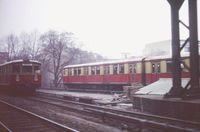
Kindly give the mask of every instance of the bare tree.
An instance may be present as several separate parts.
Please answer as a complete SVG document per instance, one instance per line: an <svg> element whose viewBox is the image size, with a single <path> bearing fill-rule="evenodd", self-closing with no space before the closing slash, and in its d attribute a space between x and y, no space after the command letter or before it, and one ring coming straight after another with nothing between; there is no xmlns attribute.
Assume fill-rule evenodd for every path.
<svg viewBox="0 0 200 132"><path fill-rule="evenodd" d="M107 60L107 59L99 54L91 52L86 51L79 49L78 54L76 54L75 58L77 59L73 60L74 61L70 63L72 64L78 64L85 63L94 62L103 61Z"/></svg>
<svg viewBox="0 0 200 132"><path fill-rule="evenodd" d="M37 32L35 31L29 34L27 33L22 33L20 36L20 48L21 46L18 57L24 59L37 59L37 57L39 53L39 47L38 42L39 36Z"/></svg>
<svg viewBox="0 0 200 132"><path fill-rule="evenodd" d="M104 59L101 55L94 53L86 51L84 51L80 49L80 45L77 45L77 40L73 33L67 32L60 33L55 31L49 31L39 36L38 32L33 32L29 34L27 33L22 33L19 37L13 34L11 34L4 39L6 41L1 41L1 43L7 47L2 51L7 51L9 54L9 58L10 60L17 59L34 59L38 60L42 62L42 87L49 86L52 82L53 86L58 87L62 82L62 76L63 67L70 64L76 64L104 60ZM4 48L1 47L1 49L4 49Z"/></svg>
<svg viewBox="0 0 200 132"><path fill-rule="evenodd" d="M19 42L19 40L17 36L13 34L11 34L7 36L5 41L6 45L6 51L8 52L9 56L9 60L12 60L16 58L17 57L18 47L17 49Z"/></svg>
<svg viewBox="0 0 200 132"><path fill-rule="evenodd" d="M9 56L8 60L21 59L38 59L39 50L38 39L39 41L39 36L38 32L35 31L29 34L24 32L25 33L21 33L21 34L18 38L18 36L14 34L10 34L6 37L1 39L0 43L1 45L1 51L6 52L10 55Z"/></svg>
<svg viewBox="0 0 200 132"><path fill-rule="evenodd" d="M66 32L64 33L59 33L55 31L49 31L41 36L40 39L42 46L42 59L45 66L46 64L48 70L53 76L53 83L55 87L58 87L61 82L62 76L62 71L64 66L68 64L72 61L74 56L78 50L75 48L75 44L73 38L73 34L71 33Z"/></svg>
<svg viewBox="0 0 200 132"><path fill-rule="evenodd" d="M30 54L32 59L38 59L38 55L40 50L39 41L39 37L40 39L39 33L37 31L33 31L30 35L30 41L31 39L30 44L31 51Z"/></svg>

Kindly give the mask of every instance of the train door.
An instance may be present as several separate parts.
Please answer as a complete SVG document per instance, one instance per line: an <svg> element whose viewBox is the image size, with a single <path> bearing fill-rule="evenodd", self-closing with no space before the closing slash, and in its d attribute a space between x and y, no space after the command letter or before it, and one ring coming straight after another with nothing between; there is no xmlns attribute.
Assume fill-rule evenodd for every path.
<svg viewBox="0 0 200 132"><path fill-rule="evenodd" d="M151 79L152 77L152 82L154 82L158 80L160 76L160 62L152 62L152 74Z"/></svg>
<svg viewBox="0 0 200 132"><path fill-rule="evenodd" d="M103 76L103 83L105 84L109 83L109 78L110 70L110 66L108 65L104 65L103 68L104 71Z"/></svg>
<svg viewBox="0 0 200 132"><path fill-rule="evenodd" d="M134 75L135 77L136 71L136 65L137 67L136 63L134 64L129 64L129 83L134 83L136 81Z"/></svg>

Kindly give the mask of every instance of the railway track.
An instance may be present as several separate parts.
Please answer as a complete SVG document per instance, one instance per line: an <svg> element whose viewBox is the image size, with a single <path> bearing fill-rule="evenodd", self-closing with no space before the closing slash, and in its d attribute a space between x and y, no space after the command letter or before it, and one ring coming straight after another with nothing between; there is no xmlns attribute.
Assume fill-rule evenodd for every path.
<svg viewBox="0 0 200 132"><path fill-rule="evenodd" d="M13 105L1 100L0 101L0 131L5 132L18 132L27 131L32 132L30 131L45 132L45 131L48 132L79 132L76 130L58 123L43 117L28 111Z"/></svg>
<svg viewBox="0 0 200 132"><path fill-rule="evenodd" d="M191 132L200 131L200 123L198 122L183 120L172 118L167 117L148 114L137 112L133 112L115 109L107 108L105 107L88 104L72 101L65 100L52 97L48 97L36 96L38 97L31 98L31 99L46 103L67 109L72 110L70 111L75 111L83 113L89 113L94 115L98 115L105 123L107 119L116 121L118 123L125 124L126 128L129 129L133 129L132 126L135 126L132 124L136 124L136 127L138 127L142 129L145 128L155 130L163 130L163 129L167 131L176 131Z"/></svg>

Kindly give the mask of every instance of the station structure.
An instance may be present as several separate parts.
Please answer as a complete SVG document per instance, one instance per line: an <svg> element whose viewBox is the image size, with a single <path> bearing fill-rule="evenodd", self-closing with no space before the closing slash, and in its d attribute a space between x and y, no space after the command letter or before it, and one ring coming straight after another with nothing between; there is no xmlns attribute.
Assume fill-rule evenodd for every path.
<svg viewBox="0 0 200 132"><path fill-rule="evenodd" d="M169 92L164 96L167 97L180 97L184 99L200 98L199 76L199 65L198 38L198 34L197 13L197 0L188 0L188 7L189 21L189 25L187 25L179 19L179 11L183 4L185 0L167 0L170 5L171 9L171 27L172 43L171 41L172 47L172 77L173 75L172 83L172 87ZM190 68L187 69L190 71L190 80L185 87L183 91L183 89L181 85L181 64L185 65L186 68L187 66L181 61L181 57L180 53L181 51L188 42L189 42L190 52ZM180 29L179 25L181 24L186 28L187 28L189 32L189 36L184 43L180 47Z"/></svg>

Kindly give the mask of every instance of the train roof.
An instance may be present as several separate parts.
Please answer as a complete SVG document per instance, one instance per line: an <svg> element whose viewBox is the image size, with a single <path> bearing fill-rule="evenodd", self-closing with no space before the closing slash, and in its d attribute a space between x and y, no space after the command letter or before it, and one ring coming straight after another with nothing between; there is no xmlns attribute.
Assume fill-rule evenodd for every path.
<svg viewBox="0 0 200 132"><path fill-rule="evenodd" d="M112 64L119 63L128 62L132 60L133 61L139 61L142 59L138 58L134 58L136 59L133 59L129 60L131 59L117 60L112 60L100 62L86 63L81 64L69 65L65 66L64 68L79 67L90 66L99 65Z"/></svg>
<svg viewBox="0 0 200 132"><path fill-rule="evenodd" d="M142 59L145 59L146 61L153 60L160 60L167 59L171 59L171 55L167 55L163 56L157 56L145 57L141 57L129 59L117 60L112 60L100 62L86 63L81 64L69 65L68 65L63 68L71 68L78 67L91 66L102 65L111 64L122 63L131 62L135 62L142 61ZM182 57L188 57L188 55L182 55Z"/></svg>
<svg viewBox="0 0 200 132"><path fill-rule="evenodd" d="M34 60L26 60L21 59L17 60L14 60L6 62L2 64L0 64L0 66L1 66L14 63L27 62L35 63L42 64L38 61Z"/></svg>

